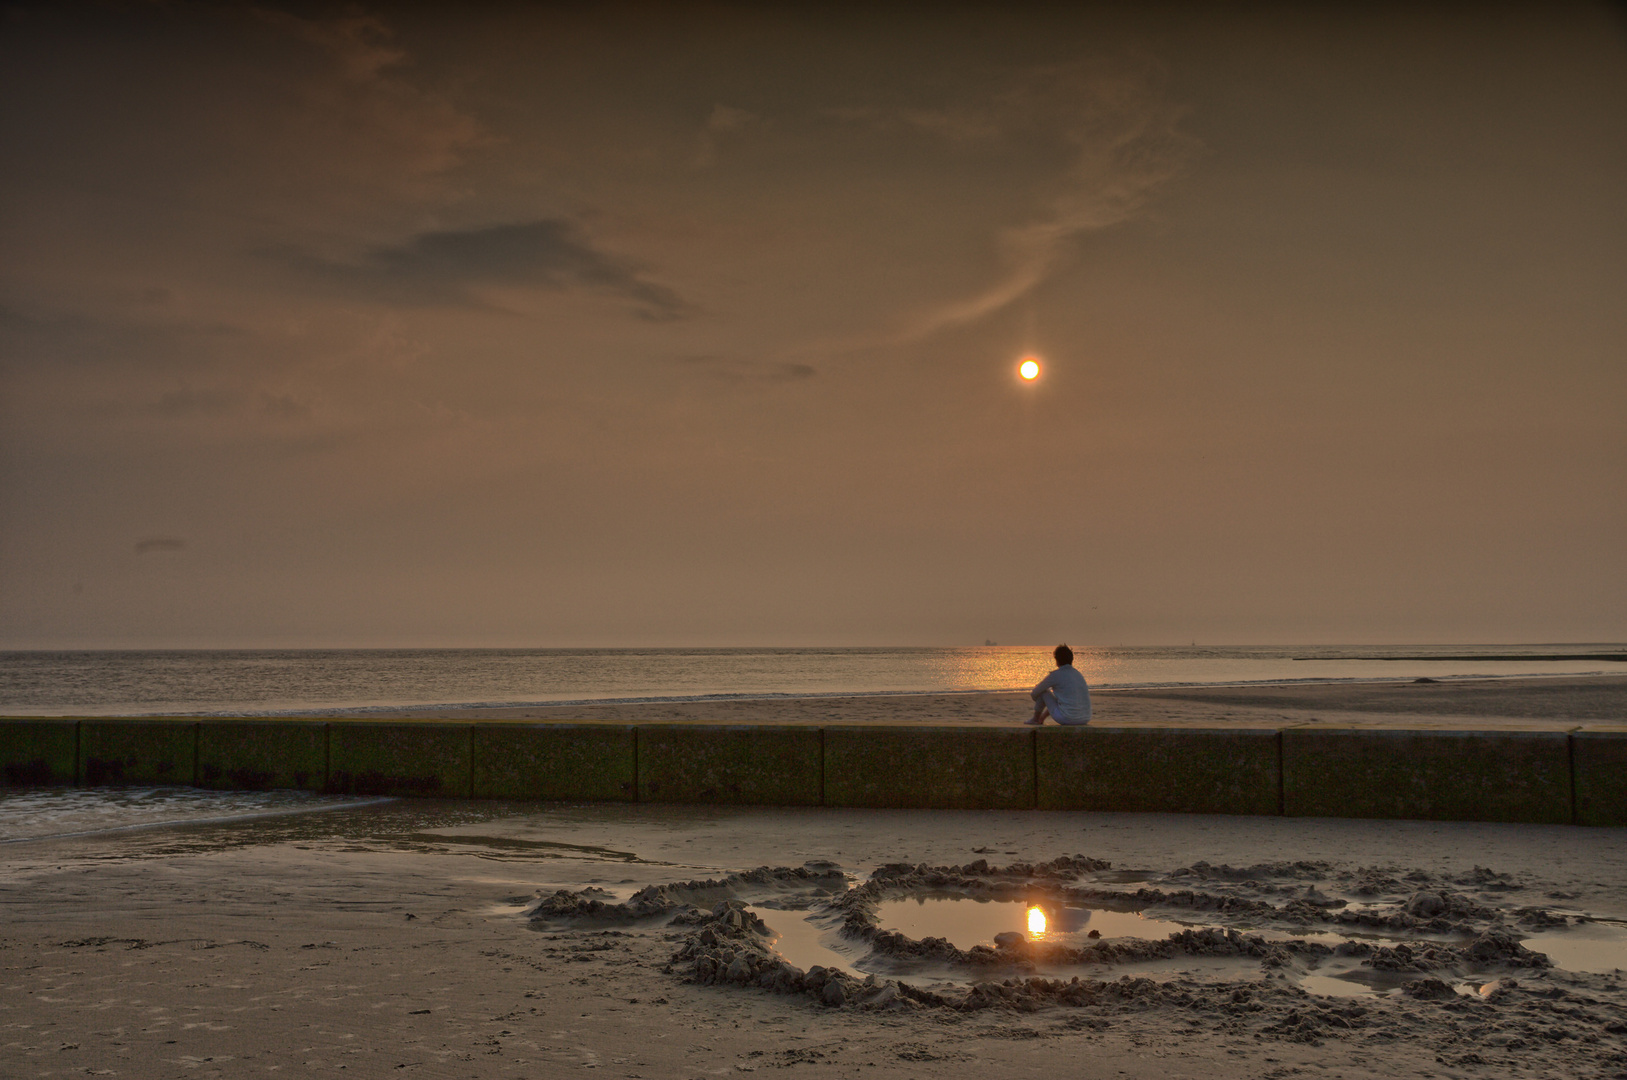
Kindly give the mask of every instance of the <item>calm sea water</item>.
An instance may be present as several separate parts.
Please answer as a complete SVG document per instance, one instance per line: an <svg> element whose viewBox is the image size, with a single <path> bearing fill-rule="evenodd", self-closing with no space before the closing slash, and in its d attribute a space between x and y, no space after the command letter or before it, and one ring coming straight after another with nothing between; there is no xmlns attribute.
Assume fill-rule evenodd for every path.
<svg viewBox="0 0 1627 1080"><path fill-rule="evenodd" d="M1051 666L1048 647L989 646L968 648L284 650L0 652L0 715L268 714L429 706L560 704L610 701L1007 690L1031 687ZM1616 673L1627 672L1627 663L1604 660L1559 660L1551 657L1582 653L1623 653L1625 646L1607 645L1077 648L1076 666L1099 688L1242 683ZM1379 660L1397 654L1438 659Z"/></svg>

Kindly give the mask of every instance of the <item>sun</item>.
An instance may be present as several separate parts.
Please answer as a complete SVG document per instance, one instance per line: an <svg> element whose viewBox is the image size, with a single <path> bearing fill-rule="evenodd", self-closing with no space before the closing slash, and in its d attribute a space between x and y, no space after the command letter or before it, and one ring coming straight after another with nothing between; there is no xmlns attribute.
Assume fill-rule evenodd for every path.
<svg viewBox="0 0 1627 1080"><path fill-rule="evenodd" d="M1027 915L1028 929L1031 934L1044 934L1046 929L1046 915L1040 907L1031 907L1028 911Z"/></svg>
<svg viewBox="0 0 1627 1080"><path fill-rule="evenodd" d="M1024 380L1031 381L1037 378L1040 372L1040 367L1037 357L1028 356L1023 358L1019 366L1019 373Z"/></svg>

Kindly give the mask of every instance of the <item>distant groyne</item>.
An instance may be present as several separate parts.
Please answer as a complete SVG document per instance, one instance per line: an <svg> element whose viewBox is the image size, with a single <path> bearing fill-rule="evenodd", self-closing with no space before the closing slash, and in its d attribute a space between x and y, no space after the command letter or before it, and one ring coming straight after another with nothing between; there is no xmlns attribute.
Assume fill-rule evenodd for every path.
<svg viewBox="0 0 1627 1080"><path fill-rule="evenodd" d="M1104 727L830 726L394 721L181 718L0 719L0 782L7 786L177 784L219 789L293 789L349 794L494 799L900 808L1129 811L1512 822L1627 826L1627 725L1584 726L1568 731L1471 731L1436 729Z"/></svg>

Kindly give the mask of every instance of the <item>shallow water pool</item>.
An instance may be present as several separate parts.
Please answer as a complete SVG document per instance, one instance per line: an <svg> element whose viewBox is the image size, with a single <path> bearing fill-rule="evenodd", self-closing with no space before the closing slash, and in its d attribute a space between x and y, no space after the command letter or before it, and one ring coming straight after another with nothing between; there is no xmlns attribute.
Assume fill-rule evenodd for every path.
<svg viewBox="0 0 1627 1080"><path fill-rule="evenodd" d="M965 951L977 945L992 945L997 934L1012 932L1024 933L1030 940L1081 945L1090 943L1092 930L1102 939L1129 937L1158 940L1195 926L1147 917L1137 912L1008 901L980 901L968 898L926 897L884 901L878 906L877 924L880 928L900 932L913 939L944 938ZM1039 912L1043 922L1032 922L1034 912Z"/></svg>
<svg viewBox="0 0 1627 1080"><path fill-rule="evenodd" d="M1571 971L1596 974L1608 974L1627 969L1627 922L1602 919L1574 924L1566 927L1547 931L1525 938L1521 943L1528 949L1548 955L1556 967Z"/></svg>
<svg viewBox="0 0 1627 1080"><path fill-rule="evenodd" d="M882 901L877 907L875 926L916 939L943 938L962 950L994 944L997 935L1019 933L1031 941L1077 947L1122 937L1161 941L1176 933L1206 926L1153 918L1135 911L949 896L923 896ZM866 945L842 937L837 916L778 910L757 911L774 934L771 946L790 962L805 969L817 966L838 968L857 975L895 968L870 954ZM1529 949L1547 954L1556 967L1574 972L1607 973L1627 967L1627 921L1591 920L1529 936L1522 943ZM1396 993L1419 973L1376 970L1355 956L1333 956L1285 974L1308 993L1336 997L1358 997ZM1113 965L1118 973L1163 978L1181 974L1237 978L1257 969L1258 961L1244 957L1189 957ZM1281 929L1244 927L1241 931L1279 942L1293 938L1334 946L1355 938L1327 931L1295 934ZM1491 975L1474 976L1472 970L1440 973L1462 994L1478 994ZM1033 972L1053 977L1082 972L1081 968L1042 964ZM1405 939L1363 934L1359 940L1390 946L1401 945ZM916 965L924 972L939 965Z"/></svg>

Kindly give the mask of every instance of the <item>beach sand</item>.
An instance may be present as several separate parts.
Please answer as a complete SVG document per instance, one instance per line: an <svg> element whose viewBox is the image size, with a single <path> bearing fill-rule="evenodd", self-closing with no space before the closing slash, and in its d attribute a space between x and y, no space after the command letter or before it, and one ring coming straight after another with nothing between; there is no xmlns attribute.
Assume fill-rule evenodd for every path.
<svg viewBox="0 0 1627 1080"><path fill-rule="evenodd" d="M1627 920L1627 830L1525 825L1084 813L883 811L636 805L529 805L411 800L251 821L159 827L0 845L0 1076L244 1077L264 1074L469 1077L700 1077L762 1072L821 1077L1116 1077L1627 1076L1627 988L1619 972L1542 966L1514 943L1558 933L1582 966L1627 965L1627 925L1576 919ZM826 909L832 867L856 886L902 896L1020 886L1141 908L1150 916L1225 930L1155 956L1125 948L1076 963L1059 982L1032 984L1020 949L978 966L951 955L921 966L907 944L873 936L876 982L845 981L836 1007L806 979L789 986L765 939L729 912L748 902L769 927ZM1603 716L1530 717L1549 684L1533 680L1429 699L1434 687L1258 688L1102 695L1101 712L1172 710L1193 722L1326 712L1343 719L1460 716L1471 706L1512 724L1598 722ZM1558 692L1566 710L1607 712L1623 691L1621 681ZM1283 951L1286 936L1366 935L1368 952ZM1391 992L1336 996L1307 993L1352 972ZM838 707L834 699L789 703L805 723ZM677 706L688 720L744 719L708 710L734 702ZM666 886L644 896L643 919L626 902L646 886ZM1408 952L1371 950L1405 938ZM1409 713L1435 702L1457 711ZM1066 855L1092 859L1034 868Z"/></svg>
<svg viewBox="0 0 1627 1080"><path fill-rule="evenodd" d="M1093 690L1094 723L1101 726L1327 726L1558 730L1600 723L1627 723L1627 676L1452 680L1439 682L1355 683L1219 686L1131 690ZM406 709L367 714L369 718L439 718L493 720L579 720L622 723L795 724L951 724L1010 725L1031 715L1032 703L1025 692L996 692L653 702L511 708Z"/></svg>

